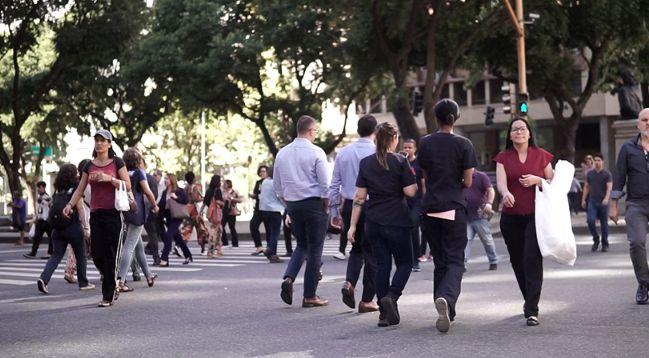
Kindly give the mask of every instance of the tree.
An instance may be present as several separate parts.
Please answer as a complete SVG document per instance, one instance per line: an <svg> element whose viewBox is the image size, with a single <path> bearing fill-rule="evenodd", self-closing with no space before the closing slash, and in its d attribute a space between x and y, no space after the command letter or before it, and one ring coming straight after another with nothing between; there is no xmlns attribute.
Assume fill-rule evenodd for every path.
<svg viewBox="0 0 649 358"><path fill-rule="evenodd" d="M530 91L543 95L551 110L560 136L559 151L561 157L574 162L576 133L585 107L594 93L610 88L614 79L613 74L620 58L627 49L637 47L647 37L643 18L646 11L646 1L626 1L602 0L580 1L575 0L549 1L538 0L526 2L526 10L540 14L541 18L534 26L527 27L527 46L528 84ZM511 26L503 26L501 30L475 46L474 56L487 62L491 72L516 83L516 77L511 75L516 73L515 46ZM580 91L575 91L570 85L572 80L583 71L587 75Z"/></svg>
<svg viewBox="0 0 649 358"><path fill-rule="evenodd" d="M0 41L0 134L3 144L0 150L0 161L6 174L11 190L20 190L20 175L23 155L30 133L24 133L25 124L35 115L44 114L47 104L52 102L56 94L54 90L67 72L79 67L106 67L123 48L123 43L134 34L128 20L140 3L126 0L101 1L39 0L33 1L3 2L0 6L0 22L3 26Z"/></svg>

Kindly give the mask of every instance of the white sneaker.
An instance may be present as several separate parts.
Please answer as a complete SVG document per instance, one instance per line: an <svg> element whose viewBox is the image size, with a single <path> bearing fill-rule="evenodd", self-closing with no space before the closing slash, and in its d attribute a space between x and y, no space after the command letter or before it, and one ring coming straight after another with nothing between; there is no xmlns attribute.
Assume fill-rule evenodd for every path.
<svg viewBox="0 0 649 358"><path fill-rule="evenodd" d="M87 283L89 284L85 286L79 288L80 291L86 291L95 289L95 285L91 283Z"/></svg>
<svg viewBox="0 0 649 358"><path fill-rule="evenodd" d="M336 259L340 260L344 260L346 259L346 255L343 253L339 252L335 254L332 256Z"/></svg>
<svg viewBox="0 0 649 358"><path fill-rule="evenodd" d="M449 331L451 323L449 316L449 309L448 304L445 298L440 297L435 300L435 307L439 315L436 323L436 327L440 332L445 333Z"/></svg>

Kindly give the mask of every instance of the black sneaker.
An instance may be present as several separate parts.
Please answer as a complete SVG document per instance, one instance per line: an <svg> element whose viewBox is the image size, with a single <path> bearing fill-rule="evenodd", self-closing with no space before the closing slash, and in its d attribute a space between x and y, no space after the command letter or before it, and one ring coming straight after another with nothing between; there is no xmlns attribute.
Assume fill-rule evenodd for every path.
<svg viewBox="0 0 649 358"><path fill-rule="evenodd" d="M133 275L132 278L134 282L139 281L141 281L141 276L139 275Z"/></svg>
<svg viewBox="0 0 649 358"><path fill-rule="evenodd" d="M34 259L36 258L36 254L34 253L25 253L24 255L23 253L23 257L27 258L28 259Z"/></svg>
<svg viewBox="0 0 649 358"><path fill-rule="evenodd" d="M38 279L37 283L38 289L38 290L44 294L48 294L49 292L47 286L47 285L42 279Z"/></svg>
<svg viewBox="0 0 649 358"><path fill-rule="evenodd" d="M400 322L400 316L398 312L397 302L393 298L386 296L380 299L380 305L383 309L385 313L385 318L389 325L398 325Z"/></svg>
<svg viewBox="0 0 649 358"><path fill-rule="evenodd" d="M498 265L496 264L498 263L494 263L489 265L489 269L490 271L494 271L497 270Z"/></svg>
<svg viewBox="0 0 649 358"><path fill-rule="evenodd" d="M599 237L593 237L593 244L591 248L591 251L594 252L598 250L600 240Z"/></svg>
<svg viewBox="0 0 649 358"><path fill-rule="evenodd" d="M608 252L609 250L609 245L607 244L603 244L601 250L601 252Z"/></svg>
<svg viewBox="0 0 649 358"><path fill-rule="evenodd" d="M639 304L646 304L649 300L649 296L648 287L645 283L640 283L638 287L636 294L636 303Z"/></svg>

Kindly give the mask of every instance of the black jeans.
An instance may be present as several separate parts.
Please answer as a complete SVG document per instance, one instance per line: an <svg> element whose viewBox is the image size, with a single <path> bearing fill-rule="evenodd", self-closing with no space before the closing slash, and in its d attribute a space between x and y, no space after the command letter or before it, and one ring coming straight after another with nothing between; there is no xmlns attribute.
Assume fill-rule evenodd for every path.
<svg viewBox="0 0 649 358"><path fill-rule="evenodd" d="M365 233L366 237L370 238L372 249L377 263L377 267L375 277L375 285L377 300L382 298L388 296L396 300L400 297L406 285L412 271L412 249L409 235L411 228L407 227L385 226L377 224L368 220L365 224ZM396 269L391 281L390 280L393 258L396 266Z"/></svg>
<svg viewBox="0 0 649 358"><path fill-rule="evenodd" d="M413 266L416 266L418 263L418 259L420 255L421 247L420 233L420 229L422 210L421 205L418 204L410 208L410 216L413 226L410 236L411 240L413 261ZM425 244L424 246L424 254L425 252Z"/></svg>
<svg viewBox="0 0 649 358"><path fill-rule="evenodd" d="M286 224L286 220L287 212L286 210L282 218L282 223L283 233L285 244L286 253L288 254L292 254L293 250L292 245L292 234L291 227L287 225Z"/></svg>
<svg viewBox="0 0 649 358"><path fill-rule="evenodd" d="M538 305L540 298L542 288L543 276L543 266L542 257L538 245L535 226L535 215L513 215L501 214L500 228L510 256L510 260L521 292L525 301L524 310L525 317L534 316L538 315Z"/></svg>
<svg viewBox="0 0 649 358"><path fill-rule="evenodd" d="M223 245L228 245L227 235L225 231L226 225L229 227L232 238L231 237L233 247L238 247L238 235L236 229L236 220L237 216L233 215L225 214L224 212L222 219L222 224L223 230L222 239Z"/></svg>
<svg viewBox="0 0 649 358"><path fill-rule="evenodd" d="M103 275L102 290L103 300L112 302L115 294L116 284L116 277L117 259L120 255L119 248L119 242L123 227L120 215L118 211L113 209L99 209L92 212L90 217L91 237L91 254L93 261L99 272ZM76 257L78 261L80 257Z"/></svg>
<svg viewBox="0 0 649 358"><path fill-rule="evenodd" d="M192 258L192 255L185 241L180 233L180 226L184 219L167 218L167 230L164 235L164 245L161 257L161 260L168 261L169 259L168 257L172 247L172 242L175 242L178 247L180 247L184 257L186 258Z"/></svg>
<svg viewBox="0 0 649 358"><path fill-rule="evenodd" d="M363 211L359 219L355 236L355 244L353 242L349 257L346 274L346 280L356 287L360 274L362 268L363 270L363 287L362 302L371 302L375 294L375 287L374 280L376 275L377 263L372 251L372 247L369 238L365 234L365 216ZM341 234L347 241L347 234L351 221L351 216L353 205L353 200L345 200L343 204L341 214L343 221L343 230Z"/></svg>
<svg viewBox="0 0 649 358"><path fill-rule="evenodd" d="M268 231L268 227L262 216L261 211L257 210L253 210L253 215L250 221L250 226L249 224L250 231L255 247L258 248L262 247L261 235L259 229L260 225L263 223L265 228L266 236L269 236ZM266 238L268 241L268 237Z"/></svg>
<svg viewBox="0 0 649 358"><path fill-rule="evenodd" d="M33 239L32 247L31 252L32 255L36 255L44 234L47 233L49 241L47 253L51 255L53 253L52 230L50 224L46 220L38 219L35 224L35 233Z"/></svg>
<svg viewBox="0 0 649 358"><path fill-rule="evenodd" d="M154 262L160 262L159 245L159 241L161 241L161 236L165 233L164 226L162 221L162 217L158 212L158 214L150 212L149 211L149 215L144 225L147 233L147 242L146 249L151 252Z"/></svg>
<svg viewBox="0 0 649 358"><path fill-rule="evenodd" d="M45 268L40 277L46 284L50 281L52 275L58 266L65 254L68 244L72 246L76 260L76 271L79 287L84 287L88 285L88 280L86 274L87 263L85 253L85 245L81 225L77 222L62 230L53 230L50 242L53 242L54 249L52 255L46 264Z"/></svg>
<svg viewBox="0 0 649 358"><path fill-rule="evenodd" d="M434 264L434 299L441 297L445 298L449 306L449 315L452 321L456 314L455 306L461 291L461 283L465 267L464 262L464 253L467 243L467 220L466 209L455 209L455 220L447 220L438 218L430 217L425 214L422 215L422 233L425 239L430 243Z"/></svg>

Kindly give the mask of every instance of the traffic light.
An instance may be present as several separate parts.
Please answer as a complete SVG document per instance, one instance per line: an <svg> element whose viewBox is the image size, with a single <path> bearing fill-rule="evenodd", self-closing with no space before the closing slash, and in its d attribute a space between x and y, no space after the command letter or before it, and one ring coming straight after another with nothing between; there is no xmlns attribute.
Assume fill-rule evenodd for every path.
<svg viewBox="0 0 649 358"><path fill-rule="evenodd" d="M487 106L485 114L485 126L489 126L493 124L494 122L495 107Z"/></svg>
<svg viewBox="0 0 649 358"><path fill-rule="evenodd" d="M511 114L512 112L512 98L511 93L512 85L506 82L503 82L501 89L503 93L502 96L503 108L503 112L506 114Z"/></svg>
<svg viewBox="0 0 649 358"><path fill-rule="evenodd" d="M526 93L521 93L518 95L517 102L517 106L518 112L522 115L527 115L529 104L528 106L529 95Z"/></svg>
<svg viewBox="0 0 649 358"><path fill-rule="evenodd" d="M423 94L419 91L415 90L414 92L413 90L413 111L414 115L417 115L422 112L423 106Z"/></svg>

